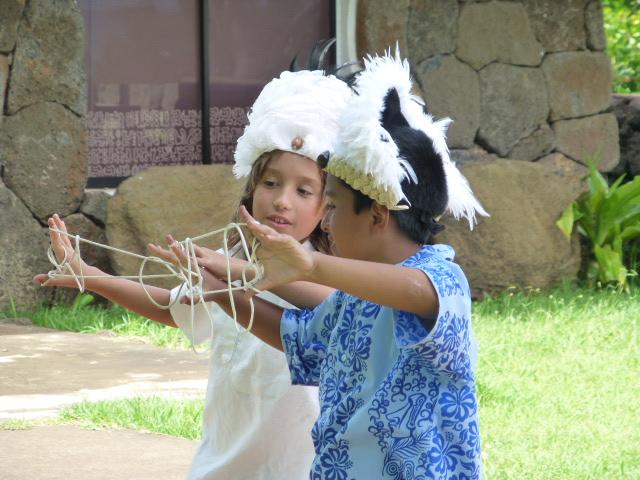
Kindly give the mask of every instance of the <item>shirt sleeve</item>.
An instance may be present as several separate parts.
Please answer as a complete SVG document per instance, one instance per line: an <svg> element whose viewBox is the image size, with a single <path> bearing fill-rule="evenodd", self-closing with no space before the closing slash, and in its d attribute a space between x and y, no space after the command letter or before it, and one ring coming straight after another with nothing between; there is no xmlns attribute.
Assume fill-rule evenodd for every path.
<svg viewBox="0 0 640 480"><path fill-rule="evenodd" d="M182 296L186 290L184 285L179 285L171 290L170 295L170 301L173 305L170 308L170 312L173 319L176 324L184 333L194 345L205 343L211 339L213 333L212 316L224 313L217 304L210 302L204 303L200 303L193 305L193 319L191 314L192 310L191 306L177 302L178 296Z"/></svg>
<svg viewBox="0 0 640 480"><path fill-rule="evenodd" d="M335 293L314 309L288 310L284 311L281 322L281 338L291 375L292 383L300 385L318 385L321 367L326 355L329 339L337 318L335 300L337 293Z"/></svg>
<svg viewBox="0 0 640 480"><path fill-rule="evenodd" d="M394 330L396 343L400 349L412 349L424 359L434 371L442 372L452 377L464 377L472 373L472 356L476 345L471 330L471 302L467 280L458 265L444 259L433 258L428 261L410 266L424 272L431 282L438 297L439 309L436 321L431 331L426 329L421 318L412 313L396 310L394 314Z"/></svg>

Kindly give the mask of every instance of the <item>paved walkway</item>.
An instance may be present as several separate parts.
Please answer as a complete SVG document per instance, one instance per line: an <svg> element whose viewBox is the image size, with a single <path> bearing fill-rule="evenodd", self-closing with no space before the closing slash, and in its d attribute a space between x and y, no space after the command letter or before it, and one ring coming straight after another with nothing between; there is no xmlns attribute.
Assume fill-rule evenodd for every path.
<svg viewBox="0 0 640 480"><path fill-rule="evenodd" d="M91 401L151 394L182 397L204 397L208 363L206 355L199 356L190 351L159 348L140 341L109 336L62 332L0 319L0 421L54 417L62 407L87 399ZM0 476L3 480L24 479L108 479L119 478L164 480L185 478L196 445L193 441L161 435L121 430L87 430L74 426L41 426L23 430L0 430Z"/></svg>

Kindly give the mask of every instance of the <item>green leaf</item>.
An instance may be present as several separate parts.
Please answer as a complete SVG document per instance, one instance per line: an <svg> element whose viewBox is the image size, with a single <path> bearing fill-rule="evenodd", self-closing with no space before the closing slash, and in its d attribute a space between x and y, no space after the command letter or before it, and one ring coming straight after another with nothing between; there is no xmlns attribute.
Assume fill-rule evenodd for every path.
<svg viewBox="0 0 640 480"><path fill-rule="evenodd" d="M628 272L624 266L622 260L622 255L615 251L608 245L602 247L595 245L594 251L599 268L599 278L603 283L616 282L621 286L625 285Z"/></svg>
<svg viewBox="0 0 640 480"><path fill-rule="evenodd" d="M561 231L569 241L573 230L574 220L574 207L575 203L571 203L563 212L560 217L556 222L556 224Z"/></svg>

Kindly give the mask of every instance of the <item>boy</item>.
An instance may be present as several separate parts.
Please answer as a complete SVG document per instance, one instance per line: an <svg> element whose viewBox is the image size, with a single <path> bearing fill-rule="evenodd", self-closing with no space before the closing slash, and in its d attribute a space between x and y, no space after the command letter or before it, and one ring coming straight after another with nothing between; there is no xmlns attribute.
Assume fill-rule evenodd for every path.
<svg viewBox="0 0 640 480"><path fill-rule="evenodd" d="M467 217L471 225L476 211L486 214L472 194L465 180L449 159L443 133L448 121L434 123L410 93L409 65L397 57L370 58L355 84L358 95L353 97L341 122L342 142L326 164L329 211L323 222L332 240L335 257L306 251L293 239L259 223L245 212L249 228L261 245L257 253L265 272L258 287L266 289L300 279L334 287L339 290L313 310L283 310L256 301L261 321L251 331L275 347L285 350L294 384L319 385L321 413L312 431L316 455L311 467L311 478L326 479L413 478L463 479L481 477L480 444L475 380L476 346L471 326L471 300L467 280L453 260L453 249L443 245L425 245L428 239L442 228L434 219L446 210ZM240 305L240 318L247 317L246 301ZM218 297L221 307L229 309L228 300ZM209 277L205 282L218 283Z"/></svg>

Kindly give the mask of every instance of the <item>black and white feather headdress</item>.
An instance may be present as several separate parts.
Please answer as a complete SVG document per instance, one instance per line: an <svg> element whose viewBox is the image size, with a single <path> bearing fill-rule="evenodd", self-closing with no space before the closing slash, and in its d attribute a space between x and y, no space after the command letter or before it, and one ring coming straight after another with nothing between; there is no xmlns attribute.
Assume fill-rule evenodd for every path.
<svg viewBox="0 0 640 480"><path fill-rule="evenodd" d="M488 215L474 196L467 181L451 160L444 133L452 120L447 118L436 121L426 113L423 100L411 93L412 86L409 62L401 59L397 48L394 56L388 52L383 56L367 57L364 62L365 68L356 78L354 88L357 95L353 95L340 119L339 137L337 145L325 168L327 172L343 180L353 188L392 210L402 210L410 208L410 203L402 189L403 182L419 182L411 165L415 159L405 158L394 140L393 123L412 129L417 135L417 141L430 142L429 148L438 158L442 168L436 169L445 179L420 179L425 188L438 184L446 185L446 190L441 193L446 202L446 211L457 219L465 217L473 229L476 213ZM397 112L389 117L389 101L392 97ZM444 213L433 211L434 216Z"/></svg>

